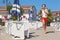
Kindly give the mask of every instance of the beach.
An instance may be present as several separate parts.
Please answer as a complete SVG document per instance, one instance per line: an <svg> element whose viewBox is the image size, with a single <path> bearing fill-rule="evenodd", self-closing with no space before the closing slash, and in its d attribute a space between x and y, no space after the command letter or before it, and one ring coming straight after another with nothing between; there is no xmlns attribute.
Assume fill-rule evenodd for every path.
<svg viewBox="0 0 60 40"><path fill-rule="evenodd" d="M49 26L47 27L47 31L48 33L46 34L44 33L43 28L39 28L39 29L30 29L30 37L29 38L26 38L26 40L60 40L60 32L58 32L54 30L55 29ZM15 40L15 39L12 39L11 35L8 34L6 33L5 33L4 27L2 28L2 30L0 30L0 40ZM20 38L19 40L21 40ZM17 39L16 39L17 40Z"/></svg>

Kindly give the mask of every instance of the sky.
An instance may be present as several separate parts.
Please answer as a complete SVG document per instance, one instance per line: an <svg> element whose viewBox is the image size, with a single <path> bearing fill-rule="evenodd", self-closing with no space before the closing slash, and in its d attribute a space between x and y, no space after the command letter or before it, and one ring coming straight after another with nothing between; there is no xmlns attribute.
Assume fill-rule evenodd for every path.
<svg viewBox="0 0 60 40"><path fill-rule="evenodd" d="M53 11L59 11L60 9L60 0L19 0L19 2L21 6L25 6L34 5L39 13L40 8L41 10L41 5L44 4L46 4L47 8ZM0 0L0 6L4 6L6 5L2 3L2 0ZM15 2L13 1L15 0L10 0L11 3Z"/></svg>

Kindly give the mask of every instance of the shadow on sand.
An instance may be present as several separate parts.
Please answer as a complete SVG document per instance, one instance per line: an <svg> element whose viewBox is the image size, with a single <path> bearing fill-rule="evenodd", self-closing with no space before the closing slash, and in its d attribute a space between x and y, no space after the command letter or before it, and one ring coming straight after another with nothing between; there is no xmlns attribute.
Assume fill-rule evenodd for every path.
<svg viewBox="0 0 60 40"><path fill-rule="evenodd" d="M51 33L56 33L53 31L50 31L46 32L46 34Z"/></svg>
<svg viewBox="0 0 60 40"><path fill-rule="evenodd" d="M31 32L33 33L30 33L29 38L25 37L27 39L34 38L32 37L36 38L34 37L39 37L39 35L32 35L36 33L35 32Z"/></svg>

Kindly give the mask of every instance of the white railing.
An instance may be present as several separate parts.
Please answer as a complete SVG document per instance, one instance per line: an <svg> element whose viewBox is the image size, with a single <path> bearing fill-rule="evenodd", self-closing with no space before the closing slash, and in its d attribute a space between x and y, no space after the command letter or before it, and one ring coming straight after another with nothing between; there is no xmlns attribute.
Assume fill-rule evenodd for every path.
<svg viewBox="0 0 60 40"><path fill-rule="evenodd" d="M40 21L32 21L30 22L29 22L31 27L29 28L37 29L41 27L42 27L42 22Z"/></svg>
<svg viewBox="0 0 60 40"><path fill-rule="evenodd" d="M24 39L26 35L28 38L29 36L29 32L30 28L34 29L38 29L38 28L42 27L42 22L38 21L30 21L32 22L26 21L5 21L6 33L11 34L15 36L21 37L18 39L22 38L20 39Z"/></svg>
<svg viewBox="0 0 60 40"><path fill-rule="evenodd" d="M17 39L24 39L26 35L28 38L29 36L29 26L27 26L25 25L29 23L26 23L18 21L6 21L5 24L6 29L6 33L11 34L15 36L21 37ZM18 38L13 38L16 39Z"/></svg>

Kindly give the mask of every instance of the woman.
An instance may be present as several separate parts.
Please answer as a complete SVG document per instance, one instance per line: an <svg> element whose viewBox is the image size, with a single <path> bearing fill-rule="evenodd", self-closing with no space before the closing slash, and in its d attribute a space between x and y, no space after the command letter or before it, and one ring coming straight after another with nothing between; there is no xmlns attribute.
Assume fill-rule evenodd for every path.
<svg viewBox="0 0 60 40"><path fill-rule="evenodd" d="M41 14L42 18L43 28L45 33L48 33L46 31L46 27L48 20L47 16L48 18L47 13L48 15L48 9L47 9L45 4L42 4Z"/></svg>

